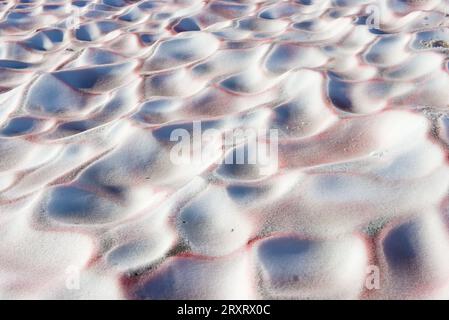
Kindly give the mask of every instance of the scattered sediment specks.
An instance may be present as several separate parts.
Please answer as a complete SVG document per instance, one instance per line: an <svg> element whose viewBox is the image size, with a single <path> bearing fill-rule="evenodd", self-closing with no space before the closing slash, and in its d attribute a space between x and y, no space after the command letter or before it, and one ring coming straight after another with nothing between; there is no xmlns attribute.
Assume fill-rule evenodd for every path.
<svg viewBox="0 0 449 320"><path fill-rule="evenodd" d="M64 1L60 0L0 1L0 299L126 299L314 299L449 298L448 222L449 149L449 2L445 0L250 1L236 0L139 0ZM278 139L264 137L265 148L277 141L278 163L233 163L240 151L248 152L251 143L219 140L232 130L276 130ZM201 155L201 161L173 163L171 156L176 142L171 138L174 132L195 136L215 129L216 137L200 136L200 146L194 142L188 153ZM372 265L380 271L380 288L366 288L366 269Z"/></svg>

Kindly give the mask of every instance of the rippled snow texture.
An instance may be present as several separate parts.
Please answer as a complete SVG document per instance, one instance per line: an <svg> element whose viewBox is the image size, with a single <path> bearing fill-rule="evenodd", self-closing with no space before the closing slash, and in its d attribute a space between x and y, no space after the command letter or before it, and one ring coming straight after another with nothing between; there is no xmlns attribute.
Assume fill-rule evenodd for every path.
<svg viewBox="0 0 449 320"><path fill-rule="evenodd" d="M0 298L115 299L212 299L307 298L330 299L449 298L449 260L448 211L449 169L447 158L449 138L449 0L173 0L161 1L103 0L94 1L32 0L0 1ZM216 141L203 143L214 151L207 162L176 165L170 161L170 133L179 127L191 131L193 122L201 119L203 128L215 128L224 134L237 128L277 129L279 133L279 167L266 176L257 165L216 164L232 150ZM373 266L379 268L379 289L366 284Z"/></svg>

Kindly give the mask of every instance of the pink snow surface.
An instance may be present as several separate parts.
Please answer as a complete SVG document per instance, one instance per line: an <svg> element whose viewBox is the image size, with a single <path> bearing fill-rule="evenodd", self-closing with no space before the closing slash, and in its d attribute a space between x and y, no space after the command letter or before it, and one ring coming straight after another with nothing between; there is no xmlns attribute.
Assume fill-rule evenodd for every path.
<svg viewBox="0 0 449 320"><path fill-rule="evenodd" d="M449 0L182 0L150 1L114 0L9 0L0 2L0 299L409 299L449 299L449 255L448 212L449 168L447 157L449 138ZM173 163L170 155L175 143L169 137L176 128L190 131L201 120L202 130L213 128L221 134L238 129L278 130L278 165L224 163L238 147L217 140L203 142L209 156L199 162Z"/></svg>

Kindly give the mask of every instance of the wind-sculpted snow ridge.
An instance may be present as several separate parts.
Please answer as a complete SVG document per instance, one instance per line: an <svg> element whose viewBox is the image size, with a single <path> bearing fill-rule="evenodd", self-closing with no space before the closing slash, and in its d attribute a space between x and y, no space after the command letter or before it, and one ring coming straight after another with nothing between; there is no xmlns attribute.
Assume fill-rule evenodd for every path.
<svg viewBox="0 0 449 320"><path fill-rule="evenodd" d="M0 299L449 299L449 167L447 159L449 136L449 0L151 0L143 1L121 0L10 0L0 2ZM170 136L176 130L192 133L200 120L201 132L212 128L222 135L237 129L277 130L278 165L231 162L237 151L248 145L229 145L220 140L203 140L208 156L200 161L173 163L171 153L176 144Z"/></svg>

